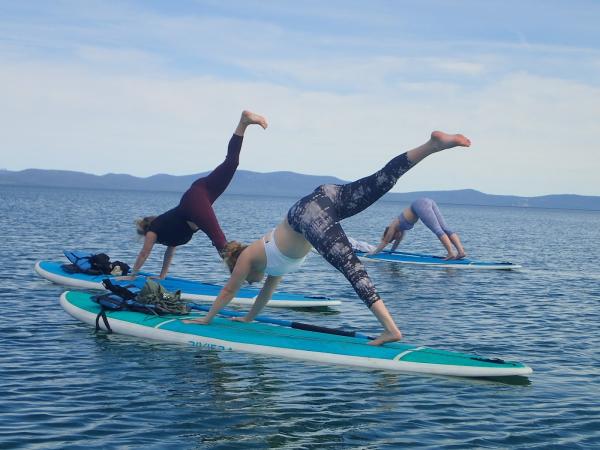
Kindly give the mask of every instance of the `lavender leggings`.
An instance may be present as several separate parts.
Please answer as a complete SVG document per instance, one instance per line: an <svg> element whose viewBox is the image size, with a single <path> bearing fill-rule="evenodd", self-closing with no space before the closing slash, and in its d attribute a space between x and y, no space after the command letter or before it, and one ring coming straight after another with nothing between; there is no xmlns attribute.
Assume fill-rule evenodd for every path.
<svg viewBox="0 0 600 450"><path fill-rule="evenodd" d="M454 233L447 225L434 200L425 197L415 200L411 205L411 209L415 214L438 238L445 234L449 236Z"/></svg>
<svg viewBox="0 0 600 450"><path fill-rule="evenodd" d="M292 228L303 235L324 258L347 278L359 296L369 308L380 298L363 265L355 254L347 237L339 222L362 211L372 204L392 188L400 177L413 166L404 153L391 160L384 168L369 176L345 185L328 184L319 186L310 195L303 197L288 210L287 220Z"/></svg>

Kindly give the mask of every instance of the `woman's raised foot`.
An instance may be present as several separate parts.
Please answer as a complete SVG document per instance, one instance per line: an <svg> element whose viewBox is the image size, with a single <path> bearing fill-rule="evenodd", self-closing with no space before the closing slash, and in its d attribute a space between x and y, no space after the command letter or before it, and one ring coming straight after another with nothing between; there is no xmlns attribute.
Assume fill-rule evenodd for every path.
<svg viewBox="0 0 600 450"><path fill-rule="evenodd" d="M243 110L241 118L239 122L245 125L256 124L260 125L264 129L268 128L268 123L265 117L247 110Z"/></svg>
<svg viewBox="0 0 600 450"><path fill-rule="evenodd" d="M459 146L462 147L468 147L471 145L471 141L468 138L461 134L449 134L439 131L435 131L431 133L431 141L435 147L435 151L438 151Z"/></svg>

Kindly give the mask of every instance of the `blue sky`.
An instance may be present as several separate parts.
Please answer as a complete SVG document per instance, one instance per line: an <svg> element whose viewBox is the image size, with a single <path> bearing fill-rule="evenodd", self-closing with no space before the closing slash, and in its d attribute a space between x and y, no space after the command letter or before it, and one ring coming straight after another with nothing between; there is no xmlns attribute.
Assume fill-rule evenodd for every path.
<svg viewBox="0 0 600 450"><path fill-rule="evenodd" d="M226 143L243 108L266 114L271 124L267 131L252 129L247 133L240 168L264 172L284 170L354 179L378 169L395 154L423 143L434 129L467 134L473 141L472 149L451 151L429 158L402 179L395 191L474 188L488 193L530 195L569 193L600 195L600 149L596 137L600 121L600 2L594 1L346 1L318 1L0 1L0 119L3 129L0 147L0 167L15 171L31 167L148 176L156 173L187 174L209 170L222 160Z"/></svg>

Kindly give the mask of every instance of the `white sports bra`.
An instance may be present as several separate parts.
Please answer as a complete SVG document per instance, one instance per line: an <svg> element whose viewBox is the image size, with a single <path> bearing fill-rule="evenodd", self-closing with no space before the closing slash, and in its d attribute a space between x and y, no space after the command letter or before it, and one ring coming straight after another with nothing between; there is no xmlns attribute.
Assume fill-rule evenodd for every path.
<svg viewBox="0 0 600 450"><path fill-rule="evenodd" d="M303 263L306 257L298 258L290 258L281 253L275 242L275 235L274 230L271 231L270 240L267 242L263 236L263 242L267 260L265 271L266 274L273 276L282 276L299 268Z"/></svg>

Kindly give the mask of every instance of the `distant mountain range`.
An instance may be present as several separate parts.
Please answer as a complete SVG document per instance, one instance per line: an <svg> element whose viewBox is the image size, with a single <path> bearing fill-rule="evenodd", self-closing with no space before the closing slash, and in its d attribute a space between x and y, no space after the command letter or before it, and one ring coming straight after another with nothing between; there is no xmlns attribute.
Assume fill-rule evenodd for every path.
<svg viewBox="0 0 600 450"><path fill-rule="evenodd" d="M144 178L123 174L108 174L100 176L80 172L36 169L29 169L21 171L0 170L0 185L101 189L184 192L195 179L209 172L183 176L159 174ZM405 193L388 193L383 200L410 202L419 196L429 196L439 203L476 205L593 210L600 210L600 196L562 195L550 195L534 197L526 197L486 194L472 189L447 191L425 191ZM226 193L233 194L259 196L264 195L271 196L300 197L310 192L318 185L328 183L340 184L346 181L333 177L298 174L293 172L281 172L261 173L242 170L238 170Z"/></svg>

